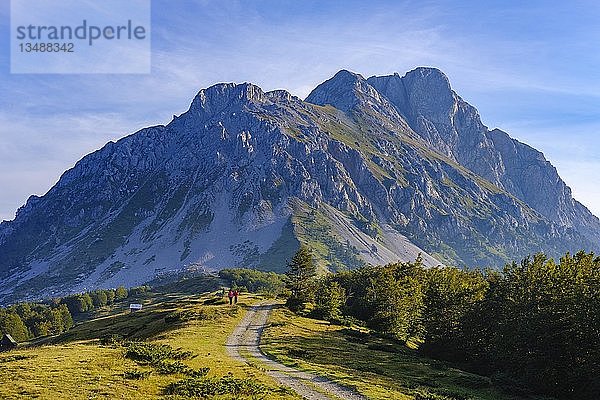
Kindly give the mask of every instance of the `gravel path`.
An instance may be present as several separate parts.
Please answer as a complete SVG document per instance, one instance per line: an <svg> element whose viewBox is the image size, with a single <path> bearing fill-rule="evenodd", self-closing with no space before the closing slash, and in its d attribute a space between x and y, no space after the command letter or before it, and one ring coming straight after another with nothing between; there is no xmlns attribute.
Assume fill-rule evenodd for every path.
<svg viewBox="0 0 600 400"><path fill-rule="evenodd" d="M272 377L280 384L291 388L304 398L310 400L329 400L333 399L354 400L367 400L367 398L326 378L317 375L292 368L271 360L262 353L259 347L261 335L267 323L268 316L274 306L272 303L264 302L251 308L247 313L228 339L226 344L229 355L235 359L244 362L248 362L239 351L244 351L262 363L268 375Z"/></svg>

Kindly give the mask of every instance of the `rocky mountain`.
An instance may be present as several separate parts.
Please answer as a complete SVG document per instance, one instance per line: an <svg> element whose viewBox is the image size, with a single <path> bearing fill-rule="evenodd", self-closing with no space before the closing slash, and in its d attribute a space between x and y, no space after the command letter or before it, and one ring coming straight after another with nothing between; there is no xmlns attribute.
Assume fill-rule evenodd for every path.
<svg viewBox="0 0 600 400"><path fill-rule="evenodd" d="M446 77L437 69L419 68L404 75L366 78L344 70L317 87L304 102L284 91L265 92L251 84L217 84L198 93L187 112L175 117L169 124L140 130L83 158L43 197L32 196L12 220L0 224L0 300L5 302L99 287L140 284L160 274L184 268L250 267L281 271L300 243L311 245L321 268L334 270L415 258L420 252L426 264L449 263L464 266L501 266L504 262L541 250L553 255L595 246L600 236L600 221L572 197L569 189L541 153L497 130L488 130L481 122L476 110L452 91Z"/></svg>
<svg viewBox="0 0 600 400"><path fill-rule="evenodd" d="M481 121L478 111L459 96L452 90L448 79L440 70L433 68L418 68L401 77L397 74L370 78L366 81L390 101L414 131L430 146L523 201L548 219L561 225L575 228L596 243L600 241L600 221L584 206L573 198L570 189L560 177L555 167L537 150L512 138L500 129L489 130Z"/></svg>

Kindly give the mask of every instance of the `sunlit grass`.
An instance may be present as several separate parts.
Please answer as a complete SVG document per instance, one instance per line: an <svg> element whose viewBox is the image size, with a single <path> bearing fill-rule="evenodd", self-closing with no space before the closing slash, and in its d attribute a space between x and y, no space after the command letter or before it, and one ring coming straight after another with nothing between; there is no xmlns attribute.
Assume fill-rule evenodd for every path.
<svg viewBox="0 0 600 400"><path fill-rule="evenodd" d="M165 389L169 384L187 378L181 374L162 375L151 366L141 365L124 357L124 348L120 346L100 345L99 339L117 334L128 340L146 340L159 344L168 344L173 348L194 353L195 357L181 361L192 369L211 368L207 376L220 378L230 373L237 378L249 378L257 383L266 385L274 390L260 398L267 399L296 399L293 395L276 392L278 384L258 368L231 359L227 354L225 346L226 339L240 321L246 308L260 299L253 296L243 296L237 307L225 305L205 305L204 301L212 297L208 295L150 295L144 301L144 311L131 313L121 308L103 312L100 317L82 322L62 336L42 339L27 347L0 354L0 399L119 399L178 398L174 396L165 396ZM151 372L139 379L131 379L139 372ZM231 397L218 395L215 399ZM252 397L239 396L240 399Z"/></svg>

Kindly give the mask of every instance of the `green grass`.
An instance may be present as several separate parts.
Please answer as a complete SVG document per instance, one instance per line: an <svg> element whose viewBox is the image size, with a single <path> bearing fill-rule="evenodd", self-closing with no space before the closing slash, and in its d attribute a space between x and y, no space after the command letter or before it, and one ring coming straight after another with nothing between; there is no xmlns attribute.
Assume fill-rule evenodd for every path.
<svg viewBox="0 0 600 400"><path fill-rule="evenodd" d="M150 293L139 298L144 304L144 311L131 313L123 305L97 313L89 320L80 322L68 332L60 336L43 338L12 351L0 354L0 399L152 399L156 398L177 399L187 391L201 390L208 393L217 393L213 399L230 399L236 392L239 399L263 398L268 399L298 399L295 395L281 389L275 381L258 368L235 361L226 354L225 340L244 315L245 308L261 299L250 295L242 296L237 307L220 304L212 305L213 294L195 295L164 293ZM206 379L202 377L207 367L208 371ZM129 346L128 341L134 341L133 347Z"/></svg>
<svg viewBox="0 0 600 400"><path fill-rule="evenodd" d="M263 338L263 350L271 357L287 365L310 371L315 371L343 384L355 388L370 399L464 400L469 399L496 400L512 400L523 399L502 392L492 384L489 378L466 372L446 363L422 357L414 350L399 342L338 326L332 325L327 322L300 317L283 308L279 308L272 313L270 327L266 329Z"/></svg>

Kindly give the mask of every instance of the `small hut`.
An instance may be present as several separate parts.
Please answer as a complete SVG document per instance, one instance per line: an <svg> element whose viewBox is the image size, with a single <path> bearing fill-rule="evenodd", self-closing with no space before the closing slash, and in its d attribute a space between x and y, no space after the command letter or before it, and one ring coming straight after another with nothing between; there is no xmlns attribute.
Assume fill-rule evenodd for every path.
<svg viewBox="0 0 600 400"><path fill-rule="evenodd" d="M0 340L0 351L5 351L13 349L17 347L17 342L8 334L3 334L2 338Z"/></svg>

